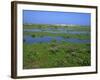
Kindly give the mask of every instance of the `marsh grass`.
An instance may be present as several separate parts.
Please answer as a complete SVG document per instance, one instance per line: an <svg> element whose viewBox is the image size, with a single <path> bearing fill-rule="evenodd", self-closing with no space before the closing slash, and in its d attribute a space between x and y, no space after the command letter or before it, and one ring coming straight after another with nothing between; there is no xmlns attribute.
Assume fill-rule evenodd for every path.
<svg viewBox="0 0 100 80"><path fill-rule="evenodd" d="M90 45L91 47L90 43L74 43L66 42L63 40L60 42L58 42L54 39L52 39L52 41L48 43L42 42L32 44L24 42L26 41L24 39L23 42L23 69L28 69L41 68L45 68L62 67L74 67L79 66L77 67L82 66L90 66L91 64L91 52ZM33 38L37 37L41 37L48 36L55 37L59 36L65 38L69 38L86 39L90 39L90 34L70 34L60 33L56 33L52 34L54 33L42 32L24 32L23 31L24 35L28 35L33 37ZM24 29L40 29L42 30L50 28L50 29L54 29L55 30L60 28L58 27L65 29L73 31L85 31L90 32L90 27L73 26L63 26L49 25L45 25L34 24L30 25L24 25Z"/></svg>
<svg viewBox="0 0 100 80"><path fill-rule="evenodd" d="M41 29L48 29L46 28L57 29L62 28L65 29L70 30L74 31L72 30L76 31L74 30L79 31L90 31L90 27L88 26L77 26L79 25L75 26L77 25L71 26L66 26L68 25L65 26L57 25L43 24L30 24L32 25L27 24L23 24L25 30L26 29L38 29L36 28Z"/></svg>
<svg viewBox="0 0 100 80"><path fill-rule="evenodd" d="M33 38L37 36L34 34L31 35Z"/></svg>
<svg viewBox="0 0 100 80"><path fill-rule="evenodd" d="M88 52L86 52L90 50L90 47L85 44L80 44L64 43L65 42L57 44L56 42L52 42L50 43L43 43L39 44L41 43L35 44L28 44L24 43L24 55L23 57L24 61L23 59L24 63L24 69L39 68L45 68L60 67L71 67L75 66L73 67L78 66L89 66L91 62L90 61L90 55L92 55Z"/></svg>

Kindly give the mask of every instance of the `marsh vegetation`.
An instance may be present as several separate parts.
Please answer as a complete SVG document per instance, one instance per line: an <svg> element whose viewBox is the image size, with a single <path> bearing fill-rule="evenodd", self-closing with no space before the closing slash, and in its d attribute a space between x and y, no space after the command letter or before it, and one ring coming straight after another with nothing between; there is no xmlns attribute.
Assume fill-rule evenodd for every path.
<svg viewBox="0 0 100 80"><path fill-rule="evenodd" d="M91 65L91 55L90 46L91 48L90 41L90 26L86 26L70 25L58 25L40 24L24 24L23 27L23 55L23 67L24 69L41 68L45 68L62 67L66 67L87 66Z"/></svg>

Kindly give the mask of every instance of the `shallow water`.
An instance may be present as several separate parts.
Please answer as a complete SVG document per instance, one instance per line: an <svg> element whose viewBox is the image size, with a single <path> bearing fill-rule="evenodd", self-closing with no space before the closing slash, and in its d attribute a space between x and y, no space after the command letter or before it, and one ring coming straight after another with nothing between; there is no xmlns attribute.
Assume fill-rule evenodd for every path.
<svg viewBox="0 0 100 80"><path fill-rule="evenodd" d="M57 29L53 29L47 28L49 29L24 29L25 32L43 32L56 33L62 33L75 34L89 34L89 32L85 31L78 31L68 30L61 28Z"/></svg>
<svg viewBox="0 0 100 80"><path fill-rule="evenodd" d="M57 37L46 36L42 37L36 37L34 38L30 36L24 36L23 39L25 43L39 43L43 42L48 43L53 41L54 40L57 42L62 42L62 41L76 43L90 43L90 40L85 40L73 38L69 38Z"/></svg>

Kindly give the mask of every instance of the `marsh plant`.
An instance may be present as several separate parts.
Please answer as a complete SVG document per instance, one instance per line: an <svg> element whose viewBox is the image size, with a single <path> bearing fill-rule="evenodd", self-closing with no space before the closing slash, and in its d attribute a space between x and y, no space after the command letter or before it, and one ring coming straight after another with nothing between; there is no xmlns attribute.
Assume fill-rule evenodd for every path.
<svg viewBox="0 0 100 80"><path fill-rule="evenodd" d="M24 23L24 29L28 30L35 29L40 31L23 31L25 37L26 35L32 37L29 39L25 38L24 40L23 38L23 53L24 51L23 60L23 68L25 69L40 68L44 68L61 67L68 67L83 66L87 66L91 65L91 59L90 42L87 42L84 40L90 40L90 27L76 26L59 25L55 25L39 24L25 25ZM63 33L62 34L63 30L66 31L68 31ZM72 32L78 32L76 33L71 33ZM85 32L87 33L85 35L84 31ZM83 33L79 33L79 32L83 32ZM70 33L66 33L68 32L69 32ZM84 41L86 42L82 42L83 41ZM31 40L31 44L30 42ZM36 40L36 44L35 42Z"/></svg>

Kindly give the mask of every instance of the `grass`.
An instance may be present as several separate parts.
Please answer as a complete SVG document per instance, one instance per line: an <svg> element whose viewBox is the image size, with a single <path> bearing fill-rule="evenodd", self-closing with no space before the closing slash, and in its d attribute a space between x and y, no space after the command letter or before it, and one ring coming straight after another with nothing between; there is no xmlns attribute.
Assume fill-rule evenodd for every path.
<svg viewBox="0 0 100 80"><path fill-rule="evenodd" d="M48 24L50 25L44 24L33 24L29 25L27 24L22 25L24 26L24 29L48 29L46 28L56 29L61 28L69 30L73 30L76 31L74 30L79 31L90 31L90 27L88 26L77 26L79 25L75 26L77 25L73 26L66 26L68 25L64 26L56 25L52 25Z"/></svg>
<svg viewBox="0 0 100 80"><path fill-rule="evenodd" d="M57 40L52 40L51 42L47 43L44 42L31 44L25 42L25 41L24 39L23 46L23 68L26 69L41 68L45 68L62 67L67 67L84 66L90 66L91 64L91 58L90 45L91 47L90 43L73 43L62 41L58 43L58 42L55 41ZM86 39L90 39L90 34L74 34L58 33L41 32L23 32L23 35L28 35L34 37L32 38L39 37L48 36L55 37L59 36L65 38L69 38ZM50 25L43 25L37 24L33 24L31 25L24 25L24 29L37 29L35 28L44 29L50 28L57 30L55 29L62 28L63 28L67 30L76 31L85 31L90 32L90 27L73 26L66 26Z"/></svg>
<svg viewBox="0 0 100 80"><path fill-rule="evenodd" d="M24 61L23 59L24 63L24 69L39 68L45 68L60 67L66 67L81 66L89 66L90 64L90 44L85 44L65 43L66 42L59 43L59 44L54 41L50 42L52 43L42 43L32 44L28 44L24 43L24 57L23 55Z"/></svg>

